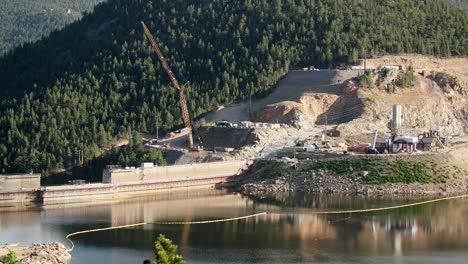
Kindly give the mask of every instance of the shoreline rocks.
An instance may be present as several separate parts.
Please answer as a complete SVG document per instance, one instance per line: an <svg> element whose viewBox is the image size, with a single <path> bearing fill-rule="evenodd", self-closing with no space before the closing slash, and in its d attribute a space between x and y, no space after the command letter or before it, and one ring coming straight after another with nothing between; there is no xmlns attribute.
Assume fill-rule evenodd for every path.
<svg viewBox="0 0 468 264"><path fill-rule="evenodd" d="M0 257L6 255L11 251L15 252L17 255L17 259L22 261L23 264L66 264L70 262L71 256L67 248L62 244L58 242L53 242L51 243L46 243L40 244L34 243L28 247L22 247L15 245L8 245L0 246Z"/></svg>
<svg viewBox="0 0 468 264"><path fill-rule="evenodd" d="M319 170L289 177L281 176L274 180L266 180L260 181L250 180L241 184L239 188L240 192L246 195L262 196L279 192L294 192L317 193L357 194L372 195L412 194L416 195L429 194L437 194L464 193L468 192L468 179L461 179L455 180L445 183L433 184L409 183L389 183L378 185L366 184L363 179L367 175L364 171L357 174L347 175L334 174L324 170Z"/></svg>

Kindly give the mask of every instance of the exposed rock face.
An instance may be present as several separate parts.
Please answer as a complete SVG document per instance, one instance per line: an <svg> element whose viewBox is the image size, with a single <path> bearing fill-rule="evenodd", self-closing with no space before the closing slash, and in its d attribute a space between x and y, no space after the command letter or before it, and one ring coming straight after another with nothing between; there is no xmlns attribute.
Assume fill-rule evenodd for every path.
<svg viewBox="0 0 468 264"><path fill-rule="evenodd" d="M437 69L426 72L414 72L416 80L415 85L411 87L397 87L399 76L404 72L393 69L386 72L376 71L372 77L376 85L372 88L361 87L359 83L349 80L342 83L325 86L312 86L309 91L304 90L300 96L289 100L270 104L253 113L252 120L256 121L273 123L278 122L292 125L299 128L309 128L317 125L338 124L338 130L343 131L345 136L361 135L367 131L372 132L376 127L381 132L385 130L392 116L392 105L397 104L402 105L403 122L402 129L403 134L415 135L435 129L439 130L442 135L462 135L468 132L468 84L462 81L465 76L458 76L449 74Z"/></svg>
<svg viewBox="0 0 468 264"><path fill-rule="evenodd" d="M297 120L300 116L305 114L306 112L304 108L300 103L291 101L284 101L284 102L268 105L264 108L252 114L252 120L257 121L272 123L282 123L293 124L297 125Z"/></svg>
<svg viewBox="0 0 468 264"><path fill-rule="evenodd" d="M414 183L410 184L400 183L389 183L382 185L371 185L362 183L365 176L355 175L339 175L331 173L325 170L320 170L308 173L298 176L292 178L288 177L280 177L274 181L265 181L242 184L240 190L243 194L261 197L266 196L280 192L291 192L326 193L357 194L373 194L377 195L392 194L435 194L458 193L464 193L468 192L468 179L461 179L453 181L449 183L437 184L426 184Z"/></svg>
<svg viewBox="0 0 468 264"><path fill-rule="evenodd" d="M28 247L6 246L0 247L0 256L6 255L10 250L16 252L17 258L21 260L23 264L65 264L70 262L71 256L66 247L62 244L58 242L52 242L54 243L35 244L35 243Z"/></svg>
<svg viewBox="0 0 468 264"><path fill-rule="evenodd" d="M384 131L392 117L392 105L397 104L402 105L402 116L403 114L402 131L403 134L416 136L421 133L434 129L438 129L443 136L454 135L462 135L468 132L468 96L463 94L442 88L435 82L428 78L417 76L417 83L414 87L406 88L398 88L393 92L388 92L383 89L375 88L371 89L365 88L359 88L358 97L364 102L363 113L360 117L346 123L340 124L337 129L340 130L342 136L350 138L366 132L370 132L374 129L379 128L379 133ZM370 135L364 140L369 140Z"/></svg>
<svg viewBox="0 0 468 264"><path fill-rule="evenodd" d="M274 123L283 123L292 125L296 127L303 128L313 127L318 124L340 123L349 121L361 115L363 111L363 105L357 96L356 90L346 86L334 87L330 88L330 93L307 93L299 98L297 101L286 101L268 105L256 112L252 116L252 120L256 121Z"/></svg>

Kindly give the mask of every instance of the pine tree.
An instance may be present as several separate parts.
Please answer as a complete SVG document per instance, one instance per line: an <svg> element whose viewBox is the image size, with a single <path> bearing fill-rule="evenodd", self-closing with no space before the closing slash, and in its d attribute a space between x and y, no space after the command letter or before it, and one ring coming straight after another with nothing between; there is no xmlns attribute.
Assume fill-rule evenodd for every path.
<svg viewBox="0 0 468 264"><path fill-rule="evenodd" d="M185 262L182 256L178 255L177 254L177 246L173 244L171 240L165 237L164 235L160 234L157 239L156 244L155 242L156 263L159 264L185 264Z"/></svg>

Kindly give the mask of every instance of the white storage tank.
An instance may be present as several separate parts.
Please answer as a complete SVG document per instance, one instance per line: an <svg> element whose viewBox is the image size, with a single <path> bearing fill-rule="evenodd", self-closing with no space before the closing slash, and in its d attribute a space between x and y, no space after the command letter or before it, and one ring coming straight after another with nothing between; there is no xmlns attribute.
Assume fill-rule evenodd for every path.
<svg viewBox="0 0 468 264"><path fill-rule="evenodd" d="M402 123L402 106L397 104L393 105L393 128L396 130L400 128Z"/></svg>

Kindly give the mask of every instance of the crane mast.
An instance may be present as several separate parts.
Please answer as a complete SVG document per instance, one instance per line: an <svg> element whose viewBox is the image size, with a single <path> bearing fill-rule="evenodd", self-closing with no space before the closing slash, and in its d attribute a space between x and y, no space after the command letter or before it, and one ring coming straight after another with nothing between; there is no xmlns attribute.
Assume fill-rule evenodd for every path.
<svg viewBox="0 0 468 264"><path fill-rule="evenodd" d="M183 119L186 130L189 138L188 139L189 149L193 148L193 139L191 125L187 107L186 100L184 92L185 86L180 86L176 78L164 57L164 56L160 49L149 30L143 21L140 22L143 28L144 32L146 36L150 42L160 61L170 78L171 81L174 86L179 92L179 100Z"/></svg>

